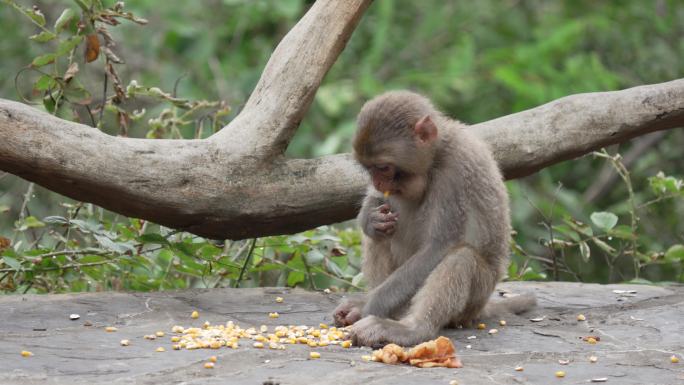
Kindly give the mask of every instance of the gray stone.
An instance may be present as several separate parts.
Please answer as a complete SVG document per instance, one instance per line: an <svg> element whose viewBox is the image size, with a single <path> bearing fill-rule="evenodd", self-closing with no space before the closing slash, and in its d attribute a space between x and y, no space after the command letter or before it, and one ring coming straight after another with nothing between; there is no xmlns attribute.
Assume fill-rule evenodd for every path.
<svg viewBox="0 0 684 385"><path fill-rule="evenodd" d="M513 293L532 291L539 297L539 307L521 316L506 316L507 326L498 326L498 319L488 320L486 330L452 329L442 332L453 340L464 365L461 369L423 369L362 361L361 356L370 352L367 348L342 349L338 345L315 349L323 356L317 360L307 359L311 348L301 345L288 345L286 350L256 349L243 342L239 349L172 351L168 336L173 325L200 326L206 319L214 325L232 320L244 328L251 326L331 323L330 313L342 295L278 288L197 290L150 293L87 293L83 294L2 296L0 303L0 384L261 384L269 382L282 384L446 384L455 379L460 385L483 384L585 384L596 378L607 378L607 384L684 384L684 286L607 285L564 283L529 283L504 283L499 286ZM219 357L214 370L204 369L202 365L211 354ZM159 330L167 332L167 336L151 341L142 338ZM594 346L581 339L589 335L601 337ZM672 364L669 358L674 354L682 358L682 363ZM637 290L635 295L613 293L617 290ZM104 326L117 326L118 332L105 333ZM33 351L34 357L20 357L21 350ZM567 372L564 379L555 378L554 373L559 370ZM128 348L118 345L123 338L132 341ZM194 309L201 313L196 321L189 317ZM68 316L73 313L80 314L80 320L72 321ZM268 312L280 313L280 318L270 319ZM488 335L489 328L499 328L498 334ZM284 303L275 303L275 296L285 297ZM154 352L158 346L166 347L166 353ZM586 321L576 321L579 313L586 315ZM598 363L588 362L591 355L598 356ZM570 360L567 365L558 364L558 360ZM519 364L525 371L513 371ZM544 317L540 323L529 320Z"/></svg>

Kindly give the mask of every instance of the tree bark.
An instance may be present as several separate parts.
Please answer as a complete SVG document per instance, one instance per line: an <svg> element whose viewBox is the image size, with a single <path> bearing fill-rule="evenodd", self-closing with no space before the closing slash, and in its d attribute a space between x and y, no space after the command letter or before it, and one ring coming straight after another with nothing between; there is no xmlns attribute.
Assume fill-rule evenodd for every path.
<svg viewBox="0 0 684 385"><path fill-rule="evenodd" d="M245 108L230 124L206 140L156 140L113 137L87 126L62 120L23 104L0 99L0 169L19 176L74 199L91 202L113 211L212 238L235 239L295 232L352 218L357 212L368 179L347 153L313 159L288 159L283 155L325 74L344 47L370 0L318 0L276 48ZM470 128L490 144L507 178L515 178L530 174L546 166L654 131L684 126L684 78L666 83L637 87L621 91L573 95L529 110L475 125Z"/></svg>

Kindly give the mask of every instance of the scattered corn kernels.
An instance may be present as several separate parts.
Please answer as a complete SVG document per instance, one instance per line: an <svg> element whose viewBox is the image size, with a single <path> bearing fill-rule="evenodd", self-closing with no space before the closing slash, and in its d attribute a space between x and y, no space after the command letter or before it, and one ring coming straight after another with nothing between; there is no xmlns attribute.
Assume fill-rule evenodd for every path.
<svg viewBox="0 0 684 385"><path fill-rule="evenodd" d="M277 343L271 342L269 344L269 348L274 350L279 348L279 345Z"/></svg>
<svg viewBox="0 0 684 385"><path fill-rule="evenodd" d="M581 314L577 315L577 320L580 321L585 321L586 319L585 315Z"/></svg>
<svg viewBox="0 0 684 385"><path fill-rule="evenodd" d="M344 340L346 341L342 341L340 345L344 348L349 348L353 345L352 344L351 340Z"/></svg>
<svg viewBox="0 0 684 385"><path fill-rule="evenodd" d="M158 337L162 337L166 334L162 331L158 331L154 334Z"/></svg>
<svg viewBox="0 0 684 385"><path fill-rule="evenodd" d="M490 335L498 333L498 329L490 329L488 332Z"/></svg>
<svg viewBox="0 0 684 385"><path fill-rule="evenodd" d="M320 323L319 326L320 329L328 329L328 325L324 323Z"/></svg>
<svg viewBox="0 0 684 385"><path fill-rule="evenodd" d="M165 352L165 348L163 347L158 347L156 350L156 352Z"/></svg>
<svg viewBox="0 0 684 385"><path fill-rule="evenodd" d="M211 356L209 359L209 361L214 363L217 362L217 356Z"/></svg>
<svg viewBox="0 0 684 385"><path fill-rule="evenodd" d="M172 349L175 350L181 350L181 345L177 344L173 344L175 345L172 345Z"/></svg>
<svg viewBox="0 0 684 385"><path fill-rule="evenodd" d="M34 355L32 352L28 351L24 351L26 350L22 351L20 352L22 353L20 353L22 357L30 357Z"/></svg>
<svg viewBox="0 0 684 385"><path fill-rule="evenodd" d="M679 358L677 356L673 355L670 358L671 363L679 363Z"/></svg>
<svg viewBox="0 0 684 385"><path fill-rule="evenodd" d="M156 339L156 335L146 335L145 334L144 339L150 340L154 340Z"/></svg>
<svg viewBox="0 0 684 385"><path fill-rule="evenodd" d="M517 366L513 369L516 371L522 371L525 369L521 366Z"/></svg>
<svg viewBox="0 0 684 385"><path fill-rule="evenodd" d="M107 326L106 328L105 326L105 331L108 332L116 332L118 329L115 327L111 326Z"/></svg>
<svg viewBox="0 0 684 385"><path fill-rule="evenodd" d="M477 325L477 329L482 330L484 330L486 328L486 324L482 323L480 323Z"/></svg>
<svg viewBox="0 0 684 385"><path fill-rule="evenodd" d="M278 318L279 316L280 315L276 312L271 312L273 313L269 313L269 317L272 318Z"/></svg>
<svg viewBox="0 0 684 385"><path fill-rule="evenodd" d="M590 344L596 344L597 342L596 338L590 337L586 339L586 342Z"/></svg>
<svg viewBox="0 0 684 385"><path fill-rule="evenodd" d="M556 377L561 378L565 377L566 373L563 371L556 371L555 374Z"/></svg>
<svg viewBox="0 0 684 385"><path fill-rule="evenodd" d="M309 357L312 359L317 359L321 357L320 353L316 352L310 352Z"/></svg>
<svg viewBox="0 0 684 385"><path fill-rule="evenodd" d="M210 327L211 325L209 321L205 321L203 324L203 328L206 329Z"/></svg>
<svg viewBox="0 0 684 385"><path fill-rule="evenodd" d="M191 314L191 318L194 319L200 318L199 317L199 312L195 310Z"/></svg>
<svg viewBox="0 0 684 385"><path fill-rule="evenodd" d="M253 347L258 348L263 348L264 346L265 345L261 342L255 342L254 344L253 342Z"/></svg>
<svg viewBox="0 0 684 385"><path fill-rule="evenodd" d="M590 356L589 359L590 362L592 363L596 363L598 361L598 357L594 356Z"/></svg>
<svg viewBox="0 0 684 385"><path fill-rule="evenodd" d="M311 340L312 341L308 341L308 346L311 347L317 347L318 345L319 344L315 341Z"/></svg>
<svg viewBox="0 0 684 385"><path fill-rule="evenodd" d="M366 361L370 361L372 360L372 356L368 355L363 355L361 356L362 360Z"/></svg>
<svg viewBox="0 0 684 385"><path fill-rule="evenodd" d="M171 338L171 342L178 343L176 342L180 342L181 338L180 336L172 336Z"/></svg>
<svg viewBox="0 0 684 385"><path fill-rule="evenodd" d="M120 345L123 346L128 346L130 345L130 341L128 339L124 339L120 341Z"/></svg>
<svg viewBox="0 0 684 385"><path fill-rule="evenodd" d="M500 326L506 326L507 324L508 323L504 320L500 320L499 322Z"/></svg>
<svg viewBox="0 0 684 385"><path fill-rule="evenodd" d="M451 380L449 383L449 385L459 385L458 381L456 380Z"/></svg>
<svg viewBox="0 0 684 385"><path fill-rule="evenodd" d="M203 364L204 368L209 369L213 369L215 366L214 362L207 362Z"/></svg>
<svg viewBox="0 0 684 385"><path fill-rule="evenodd" d="M281 303L285 300L281 297L276 297L275 301L278 303Z"/></svg>
<svg viewBox="0 0 684 385"><path fill-rule="evenodd" d="M172 327L172 332L177 333L182 333L184 332L184 328L182 326L176 325Z"/></svg>

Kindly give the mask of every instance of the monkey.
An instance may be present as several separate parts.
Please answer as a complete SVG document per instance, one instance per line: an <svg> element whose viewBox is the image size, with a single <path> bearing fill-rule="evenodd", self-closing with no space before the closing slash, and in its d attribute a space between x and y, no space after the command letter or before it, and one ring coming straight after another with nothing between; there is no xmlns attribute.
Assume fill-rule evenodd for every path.
<svg viewBox="0 0 684 385"><path fill-rule="evenodd" d="M496 305L485 306L507 267L509 255L510 223L508 196L501 172L488 146L466 129L466 125L439 112L426 97L409 91L391 91L371 99L363 106L357 118L357 130L353 139L353 158L370 174L370 182L358 216L358 221L362 231L362 272L369 288L367 296L345 299L332 313L337 326L350 326L353 344L377 347L389 343L411 346L436 337L439 330L446 326L470 325L473 321L497 312L509 311L519 313L531 309L536 301L533 295L515 297Z"/></svg>

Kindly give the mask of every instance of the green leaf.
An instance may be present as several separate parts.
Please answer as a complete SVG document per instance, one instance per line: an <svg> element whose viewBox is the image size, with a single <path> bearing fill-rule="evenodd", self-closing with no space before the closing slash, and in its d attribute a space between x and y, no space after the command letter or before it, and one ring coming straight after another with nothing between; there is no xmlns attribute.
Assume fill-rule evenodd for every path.
<svg viewBox="0 0 684 385"><path fill-rule="evenodd" d="M608 244L600 239L596 238L592 238L593 243L609 254L613 255L616 251L613 247Z"/></svg>
<svg viewBox="0 0 684 385"><path fill-rule="evenodd" d="M146 233L136 238L138 242L164 245L168 245L169 243L167 239L161 235L157 233Z"/></svg>
<svg viewBox="0 0 684 385"><path fill-rule="evenodd" d="M325 266L327 271L338 277L345 277L344 273L341 269L335 262L330 259L325 259Z"/></svg>
<svg viewBox="0 0 684 385"><path fill-rule="evenodd" d="M578 232L587 236L593 236L593 232L591 227L588 225L571 217L566 217L565 219L564 217L564 222L574 230Z"/></svg>
<svg viewBox="0 0 684 385"><path fill-rule="evenodd" d="M34 58L31 64L32 67L41 67L48 64L53 63L56 58L58 56L53 53L48 53L50 54L45 54Z"/></svg>
<svg viewBox="0 0 684 385"><path fill-rule="evenodd" d="M36 81L33 88L39 91L46 91L52 88L54 88L57 83L56 82L50 75L44 74L46 75L43 75Z"/></svg>
<svg viewBox="0 0 684 385"><path fill-rule="evenodd" d="M79 44L80 44L83 39L83 36L77 35L78 36L73 36L61 42L58 47L56 54L57 56L61 56L67 54Z"/></svg>
<svg viewBox="0 0 684 385"><path fill-rule="evenodd" d="M352 282L353 285L358 286L362 285L364 277L362 272L360 272L353 277Z"/></svg>
<svg viewBox="0 0 684 385"><path fill-rule="evenodd" d="M49 216L44 218L43 217L43 222L44 222L48 224L68 224L68 220L64 217L60 216Z"/></svg>
<svg viewBox="0 0 684 385"><path fill-rule="evenodd" d="M89 91L84 88L76 79L73 79L67 86L64 90L64 95L66 99L70 102L81 105L88 105L92 101L92 97Z"/></svg>
<svg viewBox="0 0 684 385"><path fill-rule="evenodd" d="M585 241L581 241L579 244L580 253L582 258L585 263L589 261L591 255L589 246L588 245Z"/></svg>
<svg viewBox="0 0 684 385"><path fill-rule="evenodd" d="M93 234L96 239L100 245L104 248L112 251L118 253L123 254L129 251L133 253L136 251L132 244L128 242L117 242L103 235Z"/></svg>
<svg viewBox="0 0 684 385"><path fill-rule="evenodd" d="M2 261L11 268L18 271L22 270L22 267L20 262L16 259L6 256L5 256L0 260Z"/></svg>
<svg viewBox="0 0 684 385"><path fill-rule="evenodd" d="M42 222L36 218L32 216L28 216L21 221L17 221L16 225L19 231L24 231L30 228L35 228L44 227L45 223Z"/></svg>
<svg viewBox="0 0 684 385"><path fill-rule="evenodd" d="M610 212L595 212L590 215L591 220L597 227L606 231L610 230L616 225L618 221L618 217L614 214Z"/></svg>
<svg viewBox="0 0 684 385"><path fill-rule="evenodd" d="M295 271L293 271L288 274L287 282L287 286L292 287L296 286L297 284L302 282L304 281L306 276L303 272Z"/></svg>
<svg viewBox="0 0 684 385"><path fill-rule="evenodd" d="M665 259L669 261L684 261L684 245L680 244L677 244L672 246L666 251L665 255Z"/></svg>
<svg viewBox="0 0 684 385"><path fill-rule="evenodd" d="M38 42L47 42L56 38L56 35L53 33L48 31L44 31L40 33L35 35L30 36L29 39Z"/></svg>
<svg viewBox="0 0 684 385"><path fill-rule="evenodd" d="M324 259L325 258L323 254L317 249L313 248L306 254L305 258L306 262L310 265L317 265L321 263Z"/></svg>
<svg viewBox="0 0 684 385"><path fill-rule="evenodd" d="M635 239L636 235L632 232L632 228L630 226L624 225L619 225L609 231L608 232L609 235L620 239L631 240Z"/></svg>
<svg viewBox="0 0 684 385"><path fill-rule="evenodd" d="M55 22L54 27L55 31L58 33L65 29L68 25L71 20L76 16L76 12L72 9L70 8L66 8L62 13Z"/></svg>
<svg viewBox="0 0 684 385"><path fill-rule="evenodd" d="M36 9L31 9L27 8L26 11L26 15L27 15L38 24L41 26L44 26L46 22L45 18L41 11Z"/></svg>

